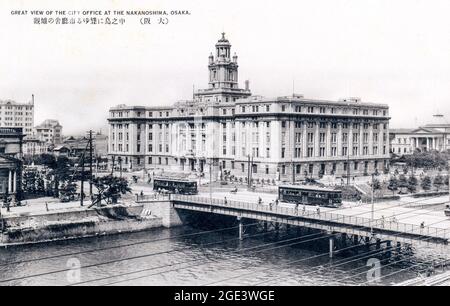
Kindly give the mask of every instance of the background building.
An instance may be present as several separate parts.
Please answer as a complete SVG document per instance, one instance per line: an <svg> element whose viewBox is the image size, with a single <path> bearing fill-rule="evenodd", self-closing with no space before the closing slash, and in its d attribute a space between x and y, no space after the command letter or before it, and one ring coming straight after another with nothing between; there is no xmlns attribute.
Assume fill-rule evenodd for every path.
<svg viewBox="0 0 450 306"><path fill-rule="evenodd" d="M39 125L35 127L36 137L38 139L48 144L56 145L61 143L62 141L62 127L57 120L49 119L48 119Z"/></svg>
<svg viewBox="0 0 450 306"><path fill-rule="evenodd" d="M231 45L223 34L216 46L215 56L209 55L209 88L195 92L193 101L181 101L170 107L119 106L109 109L109 153L112 161L120 160L123 169L132 170L161 168L173 171L208 173L210 168L216 174L226 172L237 177L247 177L250 171L254 177L287 180L299 180L308 177L319 177L326 174L343 175L365 175L382 170L388 166L389 152L389 110L387 105L361 102L360 98L351 98L338 101L329 101L305 98L301 95L273 98L251 96L248 80L242 90L238 85L238 72L237 55L231 56Z"/></svg>
<svg viewBox="0 0 450 306"><path fill-rule="evenodd" d="M0 127L22 128L24 135L28 136L33 134L34 120L34 95L32 95L31 101L27 103L19 103L12 100L0 100Z"/></svg>
<svg viewBox="0 0 450 306"><path fill-rule="evenodd" d="M450 124L447 123L443 115L433 115L433 123L428 124L414 129L392 129L390 139L391 153L398 155L412 154L415 152L438 151L442 152L450 149Z"/></svg>

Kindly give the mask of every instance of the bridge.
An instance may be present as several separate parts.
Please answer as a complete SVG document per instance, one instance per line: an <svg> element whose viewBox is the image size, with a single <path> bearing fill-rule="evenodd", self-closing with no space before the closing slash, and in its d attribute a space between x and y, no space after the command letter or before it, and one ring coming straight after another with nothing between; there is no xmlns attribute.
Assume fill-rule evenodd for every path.
<svg viewBox="0 0 450 306"><path fill-rule="evenodd" d="M340 214L338 209L329 209L321 208L322 211L297 209L293 206L287 207L276 205L271 206L254 203L196 196L180 195L171 195L170 201L176 210L185 210L216 214L236 217L239 222L239 237L243 240L243 219L248 219L278 223L321 230L328 233L342 233L356 237L366 237L366 241L371 238L375 238L379 241L393 241L399 243L424 243L447 244L450 236L450 228L424 226L380 219L374 219L363 217L356 215L348 215ZM333 242L330 238L330 257L333 247Z"/></svg>

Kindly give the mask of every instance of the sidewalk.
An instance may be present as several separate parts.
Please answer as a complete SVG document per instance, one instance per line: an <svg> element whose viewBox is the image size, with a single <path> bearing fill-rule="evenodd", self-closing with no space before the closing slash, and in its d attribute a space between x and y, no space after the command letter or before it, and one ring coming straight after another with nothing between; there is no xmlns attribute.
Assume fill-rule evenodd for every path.
<svg viewBox="0 0 450 306"><path fill-rule="evenodd" d="M10 207L10 211L9 213L5 207L1 207L1 215L4 217L17 216L34 215L41 214L52 213L56 211L69 210L85 210L91 204L91 200L85 200L82 208L79 201L62 203L59 200L52 197L43 197L41 198L31 199L22 201L22 206L14 206ZM48 212L46 206L46 202L48 206Z"/></svg>

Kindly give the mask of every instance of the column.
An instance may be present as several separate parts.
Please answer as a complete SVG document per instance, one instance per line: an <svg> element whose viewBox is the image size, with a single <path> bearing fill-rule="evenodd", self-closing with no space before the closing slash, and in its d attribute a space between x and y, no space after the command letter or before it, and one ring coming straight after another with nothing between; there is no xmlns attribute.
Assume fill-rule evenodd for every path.
<svg viewBox="0 0 450 306"><path fill-rule="evenodd" d="M331 122L327 122L327 126L326 143L326 157L331 157L331 124L332 124Z"/></svg>
<svg viewBox="0 0 450 306"><path fill-rule="evenodd" d="M8 183L8 190L7 188L8 193L11 193L12 189L12 172L13 171L9 170Z"/></svg>
<svg viewBox="0 0 450 306"><path fill-rule="evenodd" d="M342 130L342 122L339 122L338 124L337 141L337 154L338 156L342 156L342 135L343 131Z"/></svg>
<svg viewBox="0 0 450 306"><path fill-rule="evenodd" d="M16 193L17 190L16 189L17 185L16 187L17 184L16 183L17 177L15 169L13 172L12 189L13 193Z"/></svg>
<svg viewBox="0 0 450 306"><path fill-rule="evenodd" d="M320 131L319 127L320 123L318 122L316 122L316 125L314 135L315 133L314 140L314 157L318 157L320 156L319 152L320 144Z"/></svg>

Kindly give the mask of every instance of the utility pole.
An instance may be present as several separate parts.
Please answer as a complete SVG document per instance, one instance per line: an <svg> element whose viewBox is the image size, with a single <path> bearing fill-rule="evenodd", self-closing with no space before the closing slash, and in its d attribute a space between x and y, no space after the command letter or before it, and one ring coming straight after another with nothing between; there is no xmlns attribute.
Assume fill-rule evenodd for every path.
<svg viewBox="0 0 450 306"><path fill-rule="evenodd" d="M84 164L84 156L83 154L82 159L81 178L81 183L80 200L80 206L83 206L84 198L84 173L85 169Z"/></svg>
<svg viewBox="0 0 450 306"><path fill-rule="evenodd" d="M92 198L93 192L93 139L92 130L90 130L89 133L89 143L90 161L90 178L89 187L90 195Z"/></svg>

